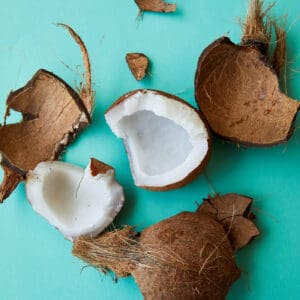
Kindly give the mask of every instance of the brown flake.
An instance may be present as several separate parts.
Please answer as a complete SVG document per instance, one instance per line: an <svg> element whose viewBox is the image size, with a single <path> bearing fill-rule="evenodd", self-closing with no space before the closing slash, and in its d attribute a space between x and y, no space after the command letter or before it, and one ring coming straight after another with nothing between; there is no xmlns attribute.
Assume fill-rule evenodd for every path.
<svg viewBox="0 0 300 300"><path fill-rule="evenodd" d="M231 241L232 246L235 251L247 245L249 242L260 234L258 229L252 221L254 219L254 215L250 212L250 208L252 203L252 199L248 197L235 194L228 194L223 196L218 196L204 200L203 204L198 208L198 212L202 214L210 215L211 216L220 223L221 223L228 233L229 240Z"/></svg>
<svg viewBox="0 0 300 300"><path fill-rule="evenodd" d="M94 158L91 158L90 168L92 176L97 176L99 174L106 174L108 170L112 170L114 169L110 166Z"/></svg>
<svg viewBox="0 0 300 300"><path fill-rule="evenodd" d="M141 11L164 12L162 13L175 12L176 10L176 4L174 4L166 3L165 1L161 0L134 0Z"/></svg>
<svg viewBox="0 0 300 300"><path fill-rule="evenodd" d="M3 180L0 186L0 203L2 203L4 199L8 197L15 188L16 188L20 181L21 181L25 178L23 176L15 172L6 166L2 164L2 168L4 172Z"/></svg>
<svg viewBox="0 0 300 300"><path fill-rule="evenodd" d="M149 63L148 57L142 53L128 53L126 56L126 60L129 67L136 80L142 80L146 75L146 73Z"/></svg>

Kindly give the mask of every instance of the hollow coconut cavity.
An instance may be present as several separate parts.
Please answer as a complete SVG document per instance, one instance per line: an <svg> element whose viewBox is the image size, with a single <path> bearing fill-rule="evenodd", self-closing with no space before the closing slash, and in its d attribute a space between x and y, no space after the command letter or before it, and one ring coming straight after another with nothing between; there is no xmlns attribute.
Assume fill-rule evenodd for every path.
<svg viewBox="0 0 300 300"><path fill-rule="evenodd" d="M156 190L166 190L176 188L189 182L204 169L208 161L210 150L210 143L209 134L206 126L198 112L192 107L182 100L172 95L163 92L151 90L135 90L123 96L112 105L105 115L106 120L113 132L120 138L122 138L126 147L130 163L132 174L136 185L149 189Z"/></svg>
<svg viewBox="0 0 300 300"><path fill-rule="evenodd" d="M34 210L48 220L48 222L57 228L67 239L72 240L81 235L95 236L105 229L113 220L123 206L124 201L123 188L114 180L114 169L95 159L91 159L90 163L85 170L79 167L63 162L56 161L52 162L51 161L39 163L35 169L29 172L26 181L26 190L27 196Z"/></svg>
<svg viewBox="0 0 300 300"><path fill-rule="evenodd" d="M277 22L268 15L271 7L264 10L262 0L251 0L249 12L244 25L244 31L241 44L237 45L231 42L226 36L216 40L204 50L199 59L195 80L195 96L201 110L211 128L217 135L237 143L251 146L271 146L287 141L292 134L294 121L299 108L299 102L290 98L280 91L279 81L278 77L285 63L286 57L286 31ZM272 54L269 48L273 31L275 35L275 49Z"/></svg>

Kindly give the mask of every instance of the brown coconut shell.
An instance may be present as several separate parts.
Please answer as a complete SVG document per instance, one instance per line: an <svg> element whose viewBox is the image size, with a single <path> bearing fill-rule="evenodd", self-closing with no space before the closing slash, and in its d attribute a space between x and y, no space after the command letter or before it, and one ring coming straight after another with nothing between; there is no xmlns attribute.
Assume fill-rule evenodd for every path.
<svg viewBox="0 0 300 300"><path fill-rule="evenodd" d="M208 164L211 154L211 146L212 142L210 136L210 131L206 121L202 114L192 106L188 103L182 99L172 94L167 93L159 90L145 89L134 90L129 92L122 96L113 103L108 109L105 114L109 112L113 108L129 98L138 92L147 93L147 91L150 91L168 98L181 103L191 108L199 117L202 121L208 133L208 150L205 157L202 161L199 166L198 166L187 175L186 177L179 181L168 185L159 187L147 186L140 186L140 187L148 190L157 191L166 191L176 189L188 184L204 171ZM133 169L132 165L130 169Z"/></svg>
<svg viewBox="0 0 300 300"><path fill-rule="evenodd" d="M98 160L94 158L91 158L90 166L91 174L92 176L96 176L100 174L105 174L110 170L114 170L111 166L106 164L101 161Z"/></svg>
<svg viewBox="0 0 300 300"><path fill-rule="evenodd" d="M2 166L4 170L4 178L0 188L0 202L7 198L20 181L24 180L28 171L34 169L39 162L58 159L64 149L75 137L78 132L89 124L91 120L92 103L93 97L90 82L90 68L86 70L86 84L79 95L66 83L60 78L51 72L41 69L33 77L25 86L13 92L11 92L6 101L7 107L6 117L11 109L18 112L22 113L23 119L21 122L14 124L8 124L0 125L0 150L2 157ZM60 24L68 29L77 42L85 49L85 46L76 33L68 25ZM83 53L85 64L89 68L89 59L86 49Z"/></svg>
<svg viewBox="0 0 300 300"><path fill-rule="evenodd" d="M230 287L240 277L240 271L236 265L234 255L235 247L228 235L234 236L237 231L227 227L215 217L215 207L212 211L209 203L204 202L205 207L200 206L196 213L184 212L160 222L144 230L140 236L130 227L125 227L124 229L106 233L95 239L81 237L76 240L73 247L73 254L79 257L95 267L113 270L117 275L124 276L132 274L140 288L145 300L168 299L180 300L185 299L224 299ZM249 220L244 214L250 210L251 199L234 194L230 194L223 197L219 196L215 199L209 199L212 203L220 205L220 211L216 210L218 215L223 214L223 209L233 225L237 217ZM243 229L244 223L237 221L235 226L239 226L239 236L242 231L249 242L259 234L257 227L255 232L249 231L247 226ZM228 215L227 212L232 211L236 205L238 215Z"/></svg>
<svg viewBox="0 0 300 300"><path fill-rule="evenodd" d="M135 2L141 11L161 12L165 13L174 12L176 11L176 4L174 4L166 3L165 1L161 0L135 0Z"/></svg>
<svg viewBox="0 0 300 300"><path fill-rule="evenodd" d="M149 63L148 57L145 54L141 53L128 53L126 56L126 60L129 67L136 80L140 81L141 80L146 76L146 73Z"/></svg>
<svg viewBox="0 0 300 300"><path fill-rule="evenodd" d="M219 38L204 50L199 59L195 79L195 96L201 110L213 132L222 137L236 143L251 146L271 146L287 141L292 134L294 121L299 108L299 102L290 98L280 91L278 75L285 61L286 41L286 33L275 21L270 23L264 20L266 12L263 11L263 0L252 0L248 16L246 20L244 32L241 45L236 45L226 37ZM274 55L269 57L268 52L272 28L275 28L277 39Z"/></svg>

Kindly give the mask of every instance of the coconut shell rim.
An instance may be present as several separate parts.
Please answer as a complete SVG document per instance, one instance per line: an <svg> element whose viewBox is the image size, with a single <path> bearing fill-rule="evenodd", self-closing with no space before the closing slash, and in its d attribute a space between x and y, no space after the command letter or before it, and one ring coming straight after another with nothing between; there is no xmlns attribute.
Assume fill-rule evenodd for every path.
<svg viewBox="0 0 300 300"><path fill-rule="evenodd" d="M144 189L154 191L167 191L176 189L182 187L186 185L196 178L196 177L202 173L207 166L210 159L212 150L212 146L211 131L206 119L201 112L194 107L190 104L181 98L177 96L160 90L152 89L137 89L129 92L125 94L120 97L108 108L104 114L105 115L112 109L133 95L139 92L145 93L148 92L153 92L156 94L161 95L185 105L192 109L199 117L203 123L208 135L207 141L208 145L208 149L205 156L199 165L196 167L188 174L182 179L176 182L163 186L155 186L139 185L135 185Z"/></svg>

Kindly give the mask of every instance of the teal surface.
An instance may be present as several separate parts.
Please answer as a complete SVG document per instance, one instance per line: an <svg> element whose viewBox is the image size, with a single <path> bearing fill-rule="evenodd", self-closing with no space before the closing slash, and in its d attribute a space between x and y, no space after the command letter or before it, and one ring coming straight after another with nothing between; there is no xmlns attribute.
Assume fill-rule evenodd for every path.
<svg viewBox="0 0 300 300"><path fill-rule="evenodd" d="M4 113L6 97L11 89L21 87L40 67L54 72L72 85L81 79L82 66L81 55L77 46L63 29L55 27L52 23L61 22L69 24L80 34L89 50L93 69L93 82L97 95L92 125L84 131L68 149L62 159L84 167L92 156L116 167L118 181L124 186L127 200L125 207L116 220L116 225L126 224L137 225L142 228L184 210L192 211L201 200L214 190L220 193L235 192L255 197L254 210L262 236L237 254L237 260L243 274L240 280L234 284L228 296L229 300L299 299L300 289L300 220L300 144L299 119L296 123L297 130L288 144L268 149L244 149L215 139L213 143L213 155L206 172L207 177L202 175L187 186L178 190L162 193L146 191L134 186L123 144L111 133L102 115L117 97L130 90L138 88L155 88L176 94L194 105L193 86L194 73L198 57L204 47L218 37L227 34L237 43L241 32L237 16L245 16L247 1L225 0L177 0L178 12L167 15L147 13L141 22L137 20L138 10L133 0L72 0L32 1L16 0L2 1L0 13L0 116ZM132 278L121 279L117 284L90 267L81 270L85 264L71 255L72 244L42 218L33 211L26 199L23 183L0 208L0 300L53 299L57 300L98 299L105 300L120 299L137 300L143 298ZM300 11L299 0L279 0L273 13L278 17L287 12L288 40L288 90L291 97L300 98L299 56L300 52ZM151 77L137 83L126 66L124 55L131 51L147 53L152 62ZM10 122L18 120L20 116L14 115ZM67 68L62 61L72 69Z"/></svg>

